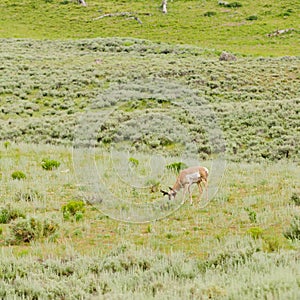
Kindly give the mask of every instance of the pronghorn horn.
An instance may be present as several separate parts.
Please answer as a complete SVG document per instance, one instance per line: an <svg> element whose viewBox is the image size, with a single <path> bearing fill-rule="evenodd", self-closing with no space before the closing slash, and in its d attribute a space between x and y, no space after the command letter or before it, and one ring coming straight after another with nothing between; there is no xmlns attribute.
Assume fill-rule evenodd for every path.
<svg viewBox="0 0 300 300"><path fill-rule="evenodd" d="M168 188L172 191L173 191L175 190L171 187Z"/></svg>

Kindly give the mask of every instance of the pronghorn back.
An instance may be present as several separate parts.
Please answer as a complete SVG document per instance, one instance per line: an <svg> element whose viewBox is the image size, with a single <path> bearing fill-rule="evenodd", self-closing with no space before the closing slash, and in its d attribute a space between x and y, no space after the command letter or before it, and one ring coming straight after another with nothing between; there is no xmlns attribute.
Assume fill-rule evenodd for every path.
<svg viewBox="0 0 300 300"><path fill-rule="evenodd" d="M199 166L195 166L197 167L190 167L181 171L179 175L184 176L184 175L197 173L200 174L201 177L207 178L209 173L208 169L205 167Z"/></svg>

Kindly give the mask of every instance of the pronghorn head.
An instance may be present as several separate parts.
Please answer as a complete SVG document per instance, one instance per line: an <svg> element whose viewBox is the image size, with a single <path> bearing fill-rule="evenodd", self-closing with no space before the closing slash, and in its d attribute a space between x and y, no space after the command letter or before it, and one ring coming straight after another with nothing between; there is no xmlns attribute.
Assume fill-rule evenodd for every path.
<svg viewBox="0 0 300 300"><path fill-rule="evenodd" d="M170 191L169 192L163 191L165 190L160 190L163 195L163 196L168 195L169 200L174 199L176 195L176 192L173 188L169 187Z"/></svg>

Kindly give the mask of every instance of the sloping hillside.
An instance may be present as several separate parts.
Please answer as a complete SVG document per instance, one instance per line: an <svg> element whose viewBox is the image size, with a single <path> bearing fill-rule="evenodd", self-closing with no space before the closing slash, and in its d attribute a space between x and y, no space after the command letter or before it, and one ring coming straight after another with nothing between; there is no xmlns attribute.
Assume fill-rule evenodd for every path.
<svg viewBox="0 0 300 300"><path fill-rule="evenodd" d="M189 153L205 158L215 153L219 147L225 147L229 159L251 161L290 159L299 162L300 144L299 129L300 125L299 74L300 59L295 57L273 58L248 58L238 57L236 61L219 61L219 55L194 47L186 47L157 44L142 40L113 38L72 41L1 40L1 70L2 74L0 86L1 100L1 140L8 140L39 143L70 144L74 141L75 126L87 111L104 112L107 116L95 134L97 143L112 144L129 143L131 147L145 151L162 151L171 155L181 153L183 148L189 149ZM215 119L221 132L220 143L214 143L210 137L209 124L211 118ZM152 119L154 115L158 118L155 123Z"/></svg>

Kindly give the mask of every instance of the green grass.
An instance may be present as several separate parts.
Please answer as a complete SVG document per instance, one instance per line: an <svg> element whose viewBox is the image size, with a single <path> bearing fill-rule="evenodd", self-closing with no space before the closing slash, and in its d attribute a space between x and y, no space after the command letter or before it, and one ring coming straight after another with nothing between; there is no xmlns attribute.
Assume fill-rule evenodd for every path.
<svg viewBox="0 0 300 300"><path fill-rule="evenodd" d="M88 7L81 7L74 1L51 0L29 1L3 1L0 5L0 201L1 205L0 246L0 298L48 299L84 299L95 298L126 299L299 299L299 221L300 173L299 98L299 5L298 1L238 1L241 5L235 8L222 6L216 1L169 1L167 15L163 15L159 8L161 1L87 1ZM209 168L210 201L201 200L199 205L180 204L182 193L171 202L159 192L173 184L177 174L166 166L184 164L191 166L197 162ZM119 16L93 20L101 14L130 11L144 23ZM237 61L219 61L223 49L236 55ZM287 28L295 28L290 33L267 38L268 33ZM12 175L16 170L25 174L21 180L13 180ZM50 164L49 170L42 168L46 161ZM192 194L196 203L197 195L195 187Z"/></svg>
<svg viewBox="0 0 300 300"><path fill-rule="evenodd" d="M23 213L20 218L1 225L0 243L2 247L0 276L2 280L0 290L2 297L16 295L60 297L66 298L98 296L103 293L113 300L119 292L126 297L164 297L168 295L172 298L206 295L224 299L258 299L270 294L280 298L295 297L299 290L297 281L299 260L294 256L299 247L299 241L285 238L286 232L296 226L293 222L297 207L293 200L299 193L299 167L293 163L285 162L258 164L228 163L219 192L205 207L185 204L178 210L161 220L143 224L120 222L102 215L108 204L86 205L84 214L76 220L65 218L62 210L70 203L78 203L82 199L88 199L88 191L84 193L81 189L83 182L79 181L75 171L80 166L72 165L72 150L61 146L13 144L6 148L3 142L0 146L0 157L1 182L0 189L2 207L13 207ZM126 200L131 205L151 200L158 205L162 196L158 189L152 192L137 188L135 194ZM108 185L113 194L125 197L129 183L119 182L109 176ZM49 171L41 169L40 162L48 153L61 162L60 168ZM12 165L23 169L29 175L22 181L11 180L10 173ZM161 186L175 180L176 174L172 173L160 181ZM38 196L32 199L20 198L19 193L32 193L33 189ZM23 242L6 247L6 243L12 243L15 230L16 238L21 236ZM33 234L29 242L24 234L27 231ZM47 233L39 226L43 221L47 226ZM142 165L147 157L139 156L139 161ZM118 210L109 210L113 217ZM110 207L117 206L118 202L112 202ZM153 285L148 287L150 275ZM112 282L117 275L120 280ZM123 174L118 170L117 178ZM64 286L75 286L70 290ZM104 169L98 169L100 175Z"/></svg>
<svg viewBox="0 0 300 300"><path fill-rule="evenodd" d="M242 5L241 7L231 8L220 6L216 0L204 1L178 1L168 2L169 10L167 15L163 15L159 8L161 1L101 1L89 0L87 8L76 5L76 1L66 1L65 5L61 0L47 1L42 0L36 1L31 0L19 1L4 0L1 4L2 17L0 21L0 37L8 38L61 39L72 39L106 37L129 37L140 38L158 42L165 42L173 44L189 44L209 49L224 50L247 55L272 56L298 55L297 47L299 40L299 23L297 19L299 12L299 4L297 0L279 1L239 1ZM93 20L104 13L130 12L139 17L143 23L142 25L134 20L123 17L109 17L98 20ZM278 29L287 28L295 28L293 32L277 37L270 38L266 35ZM204 15L208 12L216 13L209 18ZM257 16L257 20L246 20L253 15Z"/></svg>

